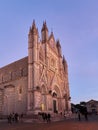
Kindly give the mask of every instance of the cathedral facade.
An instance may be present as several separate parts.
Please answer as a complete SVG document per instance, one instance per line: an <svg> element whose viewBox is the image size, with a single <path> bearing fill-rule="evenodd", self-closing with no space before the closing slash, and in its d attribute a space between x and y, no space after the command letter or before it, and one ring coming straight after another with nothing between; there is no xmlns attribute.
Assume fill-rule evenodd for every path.
<svg viewBox="0 0 98 130"><path fill-rule="evenodd" d="M31 27L30 28L28 36L28 56L4 67L0 68L0 114L7 115L13 112L29 114L36 114L39 112L48 112L52 114L55 113L59 113L70 112L71 108L70 107L70 94L69 90L68 73L68 68L67 63L62 53L60 42L59 40L55 41L54 35L52 31L50 35L49 34L48 29L46 23L47 22L44 22L41 30L41 38L39 41L39 35L38 30L36 27L35 21L33 21L33 23Z"/></svg>

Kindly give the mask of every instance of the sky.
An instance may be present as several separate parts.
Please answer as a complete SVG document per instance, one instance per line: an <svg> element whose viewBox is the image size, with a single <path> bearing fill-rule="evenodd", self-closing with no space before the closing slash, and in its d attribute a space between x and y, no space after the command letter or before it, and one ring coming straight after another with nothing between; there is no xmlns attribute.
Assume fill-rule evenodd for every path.
<svg viewBox="0 0 98 130"><path fill-rule="evenodd" d="M62 52L66 59L68 64L68 72L70 92L71 98L71 102L76 104L81 102L79 101L88 101L92 99L97 100L98 100L98 0L0 0L0 60L0 68L4 66L20 59L28 55L28 34L30 26L32 25L33 19L35 19L36 25L38 28L40 36L41 36L41 30L43 22L44 21L46 20L49 32L49 34L53 31L55 39L59 39L61 44L62 50Z"/></svg>

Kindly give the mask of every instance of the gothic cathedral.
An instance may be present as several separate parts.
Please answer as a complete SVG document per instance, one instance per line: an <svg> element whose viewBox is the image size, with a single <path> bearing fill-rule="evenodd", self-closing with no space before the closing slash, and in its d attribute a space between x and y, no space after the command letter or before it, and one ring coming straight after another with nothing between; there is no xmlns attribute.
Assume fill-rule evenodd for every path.
<svg viewBox="0 0 98 130"><path fill-rule="evenodd" d="M45 21L43 24L41 32L41 38L39 41L39 35L38 30L36 27L35 21L33 21L33 23L31 27L30 28L28 36L28 56L21 59L12 63L1 68L0 69L0 114L7 115L13 112L29 114L38 114L38 112L48 112L52 114L57 113L71 112L70 100L70 96L68 78L68 68L67 63L62 53L60 42L59 40L55 41L54 35L52 31L50 35L48 33L48 29Z"/></svg>

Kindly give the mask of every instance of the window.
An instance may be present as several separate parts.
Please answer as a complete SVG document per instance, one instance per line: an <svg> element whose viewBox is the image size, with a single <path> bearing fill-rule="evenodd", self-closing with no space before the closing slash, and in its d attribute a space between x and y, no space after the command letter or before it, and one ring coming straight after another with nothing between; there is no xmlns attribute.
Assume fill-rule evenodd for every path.
<svg viewBox="0 0 98 130"><path fill-rule="evenodd" d="M19 86L18 93L18 100L21 101L22 99L22 88L23 87Z"/></svg>

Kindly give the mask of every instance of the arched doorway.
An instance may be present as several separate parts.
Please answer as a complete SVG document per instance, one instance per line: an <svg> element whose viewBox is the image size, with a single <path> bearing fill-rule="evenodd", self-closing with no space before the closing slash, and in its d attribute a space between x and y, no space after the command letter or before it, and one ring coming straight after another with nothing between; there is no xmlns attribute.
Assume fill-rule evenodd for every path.
<svg viewBox="0 0 98 130"><path fill-rule="evenodd" d="M52 92L53 102L53 111L54 113L58 113L59 109L60 110L61 101L60 97L61 99L61 96L59 88L56 86L54 86L54 88Z"/></svg>

